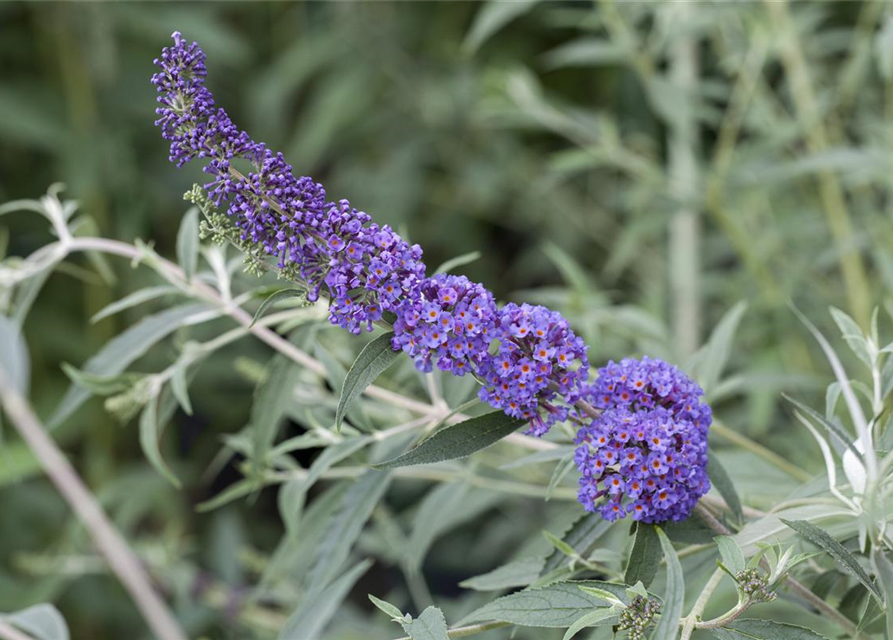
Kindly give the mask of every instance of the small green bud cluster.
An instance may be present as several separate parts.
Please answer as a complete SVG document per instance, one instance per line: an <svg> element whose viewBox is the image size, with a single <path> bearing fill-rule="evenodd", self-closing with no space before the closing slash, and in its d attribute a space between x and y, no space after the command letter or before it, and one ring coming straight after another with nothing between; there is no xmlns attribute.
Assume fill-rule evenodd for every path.
<svg viewBox="0 0 893 640"><path fill-rule="evenodd" d="M659 614L661 607L661 603L649 599L642 596L636 596L620 615L619 626L619 630L627 630L629 640L643 640L646 629L650 626L655 615Z"/></svg>
<svg viewBox="0 0 893 640"><path fill-rule="evenodd" d="M776 593L770 590L766 578L762 576L757 569L748 569L738 573L735 577L742 592L748 597L751 602L770 602L776 598Z"/></svg>

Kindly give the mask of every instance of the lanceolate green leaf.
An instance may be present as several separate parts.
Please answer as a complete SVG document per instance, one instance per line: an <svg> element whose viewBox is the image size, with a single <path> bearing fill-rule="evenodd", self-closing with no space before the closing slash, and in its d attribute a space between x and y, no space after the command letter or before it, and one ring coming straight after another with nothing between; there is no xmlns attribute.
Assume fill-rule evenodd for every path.
<svg viewBox="0 0 893 640"><path fill-rule="evenodd" d="M732 342L738 325L747 307L746 302L739 302L726 313L713 331L706 345L694 356L695 364L694 371L695 377L701 385L708 393L712 391L720 380L731 352Z"/></svg>
<svg viewBox="0 0 893 640"><path fill-rule="evenodd" d="M10 383L22 395L27 393L30 374L30 360L20 328L10 319L0 314L0 367L4 372Z"/></svg>
<svg viewBox="0 0 893 640"><path fill-rule="evenodd" d="M622 601L627 602L625 585L595 581L570 581L553 584L542 588L525 590L502 597L477 610L462 620L461 624L495 620L523 626L563 628L571 626L580 618L595 609L608 607L604 599L582 591L580 587L593 587L612 593Z"/></svg>
<svg viewBox="0 0 893 640"><path fill-rule="evenodd" d="M714 539L718 547L723 564L732 574L736 574L742 571L746 568L744 555L741 549L732 537L728 536L720 536Z"/></svg>
<svg viewBox="0 0 893 640"><path fill-rule="evenodd" d="M139 421L140 443L145 456L156 470L176 487L180 489L180 482L163 459L160 449L160 430L158 416L158 397L150 399L143 409Z"/></svg>
<svg viewBox="0 0 893 640"><path fill-rule="evenodd" d="M567 532L562 539L579 554L584 557L587 552L604 533L611 527L612 523L603 519L599 514L589 513L584 513L581 517ZM566 556L556 549L546 560L542 570L542 575L546 575L566 564L568 560Z"/></svg>
<svg viewBox="0 0 893 640"><path fill-rule="evenodd" d="M651 584L657 572L663 553L655 526L643 523L638 523L636 530L635 538L626 569L624 580L629 586L641 581L646 588Z"/></svg>
<svg viewBox="0 0 893 640"><path fill-rule="evenodd" d="M884 593L886 605L886 626L888 634L893 632L893 565L886 556L882 549L875 549L873 556L875 565L880 583Z"/></svg>
<svg viewBox="0 0 893 640"><path fill-rule="evenodd" d="M466 580L458 584L463 588L480 591L495 591L517 587L528 586L538 578L545 560L541 557L529 557L512 561L489 572Z"/></svg>
<svg viewBox="0 0 893 640"><path fill-rule="evenodd" d="M143 355L154 345L169 335L179 327L192 321L205 318L212 319L211 307L203 303L191 303L168 309L147 317L129 328L107 343L96 355L89 359L82 369L86 373L104 376L111 376L121 373L129 365ZM73 413L91 396L91 392L72 383L49 422L49 428L57 427Z"/></svg>
<svg viewBox="0 0 893 640"><path fill-rule="evenodd" d="M442 429L413 449L391 460L373 466L378 469L384 469L423 464L428 464L466 457L478 451L490 446L524 426L526 421L509 417L501 411L495 411Z"/></svg>
<svg viewBox="0 0 893 640"><path fill-rule="evenodd" d="M617 614L610 607L604 607L592 611L575 621L568 629L562 640L570 640L585 628L616 623Z"/></svg>
<svg viewBox="0 0 893 640"><path fill-rule="evenodd" d="M325 588L315 591L308 591L306 597L302 599L298 609L290 616L279 636L279 640L317 640L325 626L340 607L343 601L359 578L367 571L372 564L372 560L365 560L344 573Z"/></svg>
<svg viewBox="0 0 893 640"><path fill-rule="evenodd" d="M267 454L275 440L285 413L292 400L295 387L301 373L301 367L285 356L277 355L272 361L263 380L257 385L252 406L250 422L254 437L254 454L255 470L259 471L263 468Z"/></svg>
<svg viewBox="0 0 893 640"><path fill-rule="evenodd" d="M858 562L844 546L821 528L805 520L790 521L782 518L781 522L796 531L810 542L828 552L841 568L845 570L858 579L879 601L883 601L882 595L870 577Z"/></svg>
<svg viewBox="0 0 893 640"><path fill-rule="evenodd" d="M264 300L254 315L252 321L252 326L264 315L271 306L280 301L291 298L298 298L305 299L306 293L304 290L297 288L286 288L275 292Z"/></svg>
<svg viewBox="0 0 893 640"><path fill-rule="evenodd" d="M660 617L651 636L651 640L675 640L679 632L679 620L682 614L685 591L682 568L677 555L668 537L660 528L655 528L666 560L667 572L666 589L663 600L663 604Z"/></svg>
<svg viewBox="0 0 893 640"><path fill-rule="evenodd" d="M401 623L405 631L413 640L449 640L447 633L447 626L442 611L434 606L428 606L419 617L409 622Z"/></svg>
<svg viewBox="0 0 893 640"><path fill-rule="evenodd" d="M18 612L1 616L7 621L11 623L17 628L25 632L35 640L69 640L69 629L61 613L52 604L39 604Z"/></svg>
<svg viewBox="0 0 893 640"><path fill-rule="evenodd" d="M827 640L827 638L803 627L761 619L741 619L728 624L721 628L711 629L712 634L720 640Z"/></svg>
<svg viewBox="0 0 893 640"><path fill-rule="evenodd" d="M711 482L726 502L738 522L743 522L743 513L742 504L732 481L725 469L718 460L714 453L710 450L707 470L709 478Z"/></svg>
<svg viewBox="0 0 893 640"><path fill-rule="evenodd" d="M340 430L343 419L350 406L375 379L384 371L393 364L401 352L393 349L392 344L393 332L388 332L376 338L366 345L352 365L344 381L336 414L336 428Z"/></svg>

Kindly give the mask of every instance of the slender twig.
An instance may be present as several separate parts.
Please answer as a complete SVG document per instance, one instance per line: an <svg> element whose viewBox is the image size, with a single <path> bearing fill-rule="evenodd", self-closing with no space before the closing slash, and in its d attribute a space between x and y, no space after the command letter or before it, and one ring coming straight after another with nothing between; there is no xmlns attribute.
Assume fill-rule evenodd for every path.
<svg viewBox="0 0 893 640"><path fill-rule="evenodd" d="M37 458L50 479L85 527L96 545L142 614L149 627L160 640L186 640L186 636L176 619L153 588L150 579L135 555L107 517L80 477L44 429L28 403L9 383L4 373L0 370L0 402L10 420Z"/></svg>
<svg viewBox="0 0 893 640"><path fill-rule="evenodd" d="M785 583L791 591L802 598L812 607L832 620L851 637L866 638L864 634L857 631L856 625L845 616L794 578L789 575L785 578ZM732 531L719 521L713 515L700 501L695 508L695 513L702 517L712 530L721 535L733 535ZM765 568L769 565L764 557L761 563Z"/></svg>

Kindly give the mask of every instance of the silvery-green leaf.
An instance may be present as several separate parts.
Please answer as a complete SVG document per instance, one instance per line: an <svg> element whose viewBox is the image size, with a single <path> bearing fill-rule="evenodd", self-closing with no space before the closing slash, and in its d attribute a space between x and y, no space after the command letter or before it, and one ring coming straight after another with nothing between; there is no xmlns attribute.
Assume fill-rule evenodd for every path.
<svg viewBox="0 0 893 640"><path fill-rule="evenodd" d="M413 449L391 460L372 466L377 469L386 469L423 464L428 464L466 457L495 443L521 428L527 421L513 418L500 411L493 412L445 427Z"/></svg>
<svg viewBox="0 0 893 640"><path fill-rule="evenodd" d="M834 320L840 329L842 336L849 346L853 353L869 367L873 366L873 357L871 350L861 329L857 323L848 315L835 307L831 307L830 312Z"/></svg>
<svg viewBox="0 0 893 640"><path fill-rule="evenodd" d="M570 640L585 628L600 625L611 625L616 624L618 616L611 607L605 607L603 608L594 610L577 619L568 629L564 635L563 640Z"/></svg>
<svg viewBox="0 0 893 640"><path fill-rule="evenodd" d="M250 423L254 438L253 456L257 472L263 467L266 457L276 438L279 428L292 401L294 390L302 371L301 367L283 355L277 355L273 359L262 382L256 387L251 412Z"/></svg>
<svg viewBox="0 0 893 640"><path fill-rule="evenodd" d="M873 558L880 584L883 591L886 605L886 627L889 633L893 628L893 566L882 548L876 548L873 553Z"/></svg>
<svg viewBox="0 0 893 640"><path fill-rule="evenodd" d="M717 325L706 344L694 355L691 370L694 377L706 392L710 393L719 382L730 355L734 336L741 319L747 307L746 303L742 301L733 306L723 317Z"/></svg>
<svg viewBox="0 0 893 640"><path fill-rule="evenodd" d="M344 573L324 588L313 591L308 591L306 597L302 598L299 608L289 618L279 635L279 640L317 640L325 626L340 607L342 602L359 579L372 565L372 561L367 559Z"/></svg>
<svg viewBox="0 0 893 640"><path fill-rule="evenodd" d="M380 599L370 594L366 594L369 599L376 607L394 620L399 620L403 619L404 615L398 607L388 602Z"/></svg>
<svg viewBox="0 0 893 640"><path fill-rule="evenodd" d="M822 529L810 522L802 520L792 521L781 518L781 522L793 529L809 541L829 553L839 566L855 577L878 599L882 601L882 595L875 584L856 559L842 544Z"/></svg>
<svg viewBox="0 0 893 640"><path fill-rule="evenodd" d="M567 453L556 466L550 479L545 495L545 500L549 501L555 490L561 482L574 467L574 457L573 453Z"/></svg>
<svg viewBox="0 0 893 640"><path fill-rule="evenodd" d="M718 547L723 564L727 568L735 575L742 571L746 568L744 553L732 537L728 536L719 536L714 539Z"/></svg>
<svg viewBox="0 0 893 640"><path fill-rule="evenodd" d="M449 640L447 633L447 626L442 611L435 607L429 606L416 618L408 622L402 622L403 630L414 640Z"/></svg>
<svg viewBox="0 0 893 640"><path fill-rule="evenodd" d="M158 397L149 400L142 412L139 421L140 443L145 456L156 470L176 487L180 489L181 483L164 460L160 450L160 430L158 416Z"/></svg>
<svg viewBox="0 0 893 640"><path fill-rule="evenodd" d="M539 576L545 561L543 557L530 557L512 561L489 572L460 582L458 586L479 591L494 591L527 586L533 583Z"/></svg>
<svg viewBox="0 0 893 640"><path fill-rule="evenodd" d="M663 530L657 526L656 530L664 556L666 560L667 572L666 589L663 597L663 604L660 617L651 635L651 640L674 640L678 637L679 629L679 620L682 614L685 593L685 589L682 568L675 550Z"/></svg>
<svg viewBox="0 0 893 640"><path fill-rule="evenodd" d="M306 290L293 287L279 290L270 295L263 301L253 317L251 325L253 326L267 311L271 306L283 300L295 298L302 300L306 300Z"/></svg>
<svg viewBox="0 0 893 640"><path fill-rule="evenodd" d="M0 315L0 366L14 389L22 396L27 396L30 374L30 359L19 326L8 317Z"/></svg>
<svg viewBox="0 0 893 640"><path fill-rule="evenodd" d="M569 581L552 584L545 587L520 591L500 598L480 608L462 620L460 624L465 624L490 620L495 620L523 626L563 628L569 627L581 617L598 607L606 607L605 599L584 592L580 587L591 587L604 590L612 594L622 601L626 602L626 585L594 581Z"/></svg>
<svg viewBox="0 0 893 640"><path fill-rule="evenodd" d="M179 265L183 270L187 281L191 281L198 265L199 249L199 212L197 207L191 207L183 217L178 233L176 247Z"/></svg>
<svg viewBox="0 0 893 640"><path fill-rule="evenodd" d="M205 303L191 303L168 309L146 317L111 340L80 369L86 373L109 376L120 374L129 365L143 355L155 344L169 335L178 328L191 323L215 317L220 314ZM73 384L68 390L48 423L48 428L53 428L61 424L89 398L92 393Z"/></svg>
<svg viewBox="0 0 893 640"><path fill-rule="evenodd" d="M56 607L50 604L39 604L18 612L1 616L16 627L29 635L35 640L69 640L69 630L63 617Z"/></svg>
<svg viewBox="0 0 893 640"><path fill-rule="evenodd" d="M336 414L336 427L339 431L345 415L350 406L379 375L393 364L402 352L394 350L392 343L394 332L387 332L368 343L360 353L350 368L344 381Z"/></svg>
<svg viewBox="0 0 893 640"><path fill-rule="evenodd" d="M578 555L585 556L589 550L610 528L612 523L603 519L599 514L591 513L583 513L580 518L562 538ZM547 559L540 575L544 576L549 574L567 563L567 557L556 549Z"/></svg>
<svg viewBox="0 0 893 640"><path fill-rule="evenodd" d="M143 303L168 295L175 295L183 292L173 286L169 285L159 285L140 289L108 305L91 317L90 322L96 323L104 319Z"/></svg>

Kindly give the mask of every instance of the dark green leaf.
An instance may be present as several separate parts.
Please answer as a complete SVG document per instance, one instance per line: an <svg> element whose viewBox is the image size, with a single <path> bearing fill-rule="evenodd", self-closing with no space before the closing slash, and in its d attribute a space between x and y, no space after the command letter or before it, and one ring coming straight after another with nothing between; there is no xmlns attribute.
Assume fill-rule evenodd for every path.
<svg viewBox="0 0 893 640"><path fill-rule="evenodd" d="M391 460L373 466L378 469L384 469L423 464L428 464L466 457L476 452L492 445L524 426L526 421L509 417L501 411L495 411L442 429L413 449Z"/></svg>
<svg viewBox="0 0 893 640"><path fill-rule="evenodd" d="M838 564L838 566L857 578L880 602L883 598L877 587L859 563L843 545L818 526L803 520L791 521L781 518L781 522L798 532L809 541L829 553Z"/></svg>
<svg viewBox="0 0 893 640"><path fill-rule="evenodd" d="M594 581L571 581L553 584L542 588L525 590L502 597L480 608L462 620L461 624L493 620L501 621L523 626L564 628L572 625L580 618L596 608L603 608L608 605L603 599L583 591L579 587L591 587L608 591L616 596L622 601L627 602L626 585Z"/></svg>
<svg viewBox="0 0 893 640"><path fill-rule="evenodd" d="M480 8L463 44L463 50L473 54L481 46L494 34L510 22L527 12L534 4L534 0L519 0L514 2L489 2Z"/></svg>
<svg viewBox="0 0 893 640"><path fill-rule="evenodd" d="M627 565L624 580L629 586L641 581L646 588L651 584L657 572L663 553L660 540L653 525L641 523L637 525L634 542Z"/></svg>
<svg viewBox="0 0 893 640"><path fill-rule="evenodd" d="M670 540L661 528L655 528L657 535L666 560L667 570L666 590L663 599L663 606L661 610L661 615L651 635L651 640L675 640L679 632L679 620L681 616L684 602L685 589L682 568L677 555Z"/></svg>
<svg viewBox="0 0 893 640"><path fill-rule="evenodd" d="M731 510L736 520L740 523L744 520L742 505L739 497L732 481L725 469L721 464L712 450L709 454L707 471L710 481L720 494Z"/></svg>
<svg viewBox="0 0 893 640"><path fill-rule="evenodd" d="M343 419L350 406L379 375L393 364L402 352L394 350L392 344L394 332L387 332L368 343L360 353L352 365L344 381L336 414L336 428L340 430Z"/></svg>

